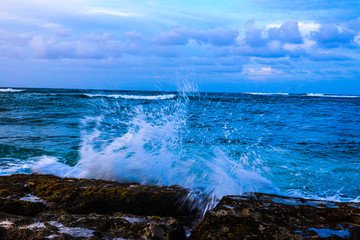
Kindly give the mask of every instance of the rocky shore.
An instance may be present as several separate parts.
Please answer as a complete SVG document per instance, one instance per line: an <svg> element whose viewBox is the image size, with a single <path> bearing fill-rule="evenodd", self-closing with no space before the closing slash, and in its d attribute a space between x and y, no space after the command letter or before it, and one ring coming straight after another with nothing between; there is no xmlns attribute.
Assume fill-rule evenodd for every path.
<svg viewBox="0 0 360 240"><path fill-rule="evenodd" d="M188 197L189 191L176 186L165 187L143 186L136 183L126 184L97 180L66 178L61 178L49 175L32 175L18 174L0 177L0 239L176 239L303 239L360 239L360 203L340 203L303 199L256 193L243 196L224 196L215 208L210 210L202 217L201 203L196 206Z"/></svg>

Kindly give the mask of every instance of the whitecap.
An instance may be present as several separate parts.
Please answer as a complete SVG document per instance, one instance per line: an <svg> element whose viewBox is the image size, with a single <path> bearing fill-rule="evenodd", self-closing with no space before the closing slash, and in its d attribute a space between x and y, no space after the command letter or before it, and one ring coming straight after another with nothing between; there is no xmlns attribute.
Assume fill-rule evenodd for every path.
<svg viewBox="0 0 360 240"><path fill-rule="evenodd" d="M242 94L257 95L262 95L267 96L276 95L287 96L291 94L288 93L279 93L281 92L275 93L269 93L253 92L245 92Z"/></svg>
<svg viewBox="0 0 360 240"><path fill-rule="evenodd" d="M352 95L338 95L330 94L314 93L307 93L306 96L313 97L318 97L335 98L359 98L360 96Z"/></svg>
<svg viewBox="0 0 360 240"><path fill-rule="evenodd" d="M113 98L117 99L119 98L123 99L136 100L163 100L172 99L176 97L176 95L174 94L156 95L130 95L108 94L85 94L86 96L91 97L100 97Z"/></svg>
<svg viewBox="0 0 360 240"><path fill-rule="evenodd" d="M7 89L2 88L1 87L0 92L5 92L3 93L8 92L21 92L24 91L19 89L5 88Z"/></svg>

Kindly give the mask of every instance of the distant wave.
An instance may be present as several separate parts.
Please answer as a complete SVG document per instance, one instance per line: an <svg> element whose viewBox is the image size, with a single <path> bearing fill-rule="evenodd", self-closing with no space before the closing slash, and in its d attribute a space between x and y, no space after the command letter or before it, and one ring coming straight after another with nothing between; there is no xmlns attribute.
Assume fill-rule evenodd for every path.
<svg viewBox="0 0 360 240"><path fill-rule="evenodd" d="M280 95L287 96L290 94L288 93L267 93L251 92L244 92L243 94L258 95L266 95L264 96L273 95Z"/></svg>
<svg viewBox="0 0 360 240"><path fill-rule="evenodd" d="M336 98L359 98L360 96L348 95L333 95L329 94L315 93L309 93L305 94L305 96L316 97L321 97Z"/></svg>
<svg viewBox="0 0 360 240"><path fill-rule="evenodd" d="M85 94L86 96L91 97L101 97L116 98L137 100L163 100L175 98L176 96L175 94L157 95L151 95L153 96L145 95L119 95L111 94L113 95L99 94Z"/></svg>
<svg viewBox="0 0 360 240"><path fill-rule="evenodd" d="M24 90L17 89L8 88L4 89L0 89L0 92L21 92Z"/></svg>
<svg viewBox="0 0 360 240"><path fill-rule="evenodd" d="M244 92L243 94L255 95L266 96L272 96L276 95L285 96L301 96L316 97L335 98L360 98L360 96L350 95L339 95L331 94L313 93L300 94L282 93L270 93L252 92Z"/></svg>

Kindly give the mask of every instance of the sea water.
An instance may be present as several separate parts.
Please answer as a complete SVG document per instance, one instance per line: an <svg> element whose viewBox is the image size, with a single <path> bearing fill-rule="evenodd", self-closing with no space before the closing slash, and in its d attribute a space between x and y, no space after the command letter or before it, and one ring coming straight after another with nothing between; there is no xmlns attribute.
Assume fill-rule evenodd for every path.
<svg viewBox="0 0 360 240"><path fill-rule="evenodd" d="M272 93L203 93L186 90L177 92L114 91L53 89L25 89L1 88L0 93L0 174L5 175L17 173L40 173L71 177L91 178L156 185L177 185L190 189L194 194L211 196L215 202L225 195L232 194L238 195L254 191L292 196L339 201L360 201L360 97L343 95Z"/></svg>

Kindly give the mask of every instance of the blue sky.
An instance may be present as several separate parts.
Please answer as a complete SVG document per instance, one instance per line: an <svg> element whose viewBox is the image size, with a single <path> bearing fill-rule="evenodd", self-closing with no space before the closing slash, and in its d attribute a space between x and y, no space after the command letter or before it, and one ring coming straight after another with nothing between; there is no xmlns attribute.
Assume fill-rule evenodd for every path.
<svg viewBox="0 0 360 240"><path fill-rule="evenodd" d="M280 92L306 92L352 94L360 94L360 2L355 1L295 0L255 0L233 1L229 0L217 1L210 0L190 1L135 1L123 0L111 1L89 0L67 0L61 1L39 0L1 0L0 5L0 87L51 87L74 88L174 90L179 78L189 78L197 83L201 91Z"/></svg>

